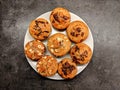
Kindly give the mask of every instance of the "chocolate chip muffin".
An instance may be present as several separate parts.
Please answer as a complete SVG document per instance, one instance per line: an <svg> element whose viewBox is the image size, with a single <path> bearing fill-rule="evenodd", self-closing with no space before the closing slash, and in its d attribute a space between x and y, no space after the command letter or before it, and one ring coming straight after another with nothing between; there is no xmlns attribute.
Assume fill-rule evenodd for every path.
<svg viewBox="0 0 120 90"><path fill-rule="evenodd" d="M83 41L88 37L89 31L87 26L84 22L80 21L74 21L72 22L71 22L66 31L67 31L67 36L68 34L69 39L75 43L78 43Z"/></svg>
<svg viewBox="0 0 120 90"><path fill-rule="evenodd" d="M65 58L62 60L61 61L58 65L58 72L62 78L67 79L71 79L75 77L77 72L77 68L75 63L73 63L71 59L67 58Z"/></svg>
<svg viewBox="0 0 120 90"><path fill-rule="evenodd" d="M70 23L71 17L69 11L67 9L60 7L56 7L58 8L53 9L50 15L50 20L52 24L53 27L59 30L62 30L67 28Z"/></svg>
<svg viewBox="0 0 120 90"><path fill-rule="evenodd" d="M39 19L34 20L30 23L29 30L30 33L33 38L40 40L44 40L48 38L51 32L51 27L48 21L47 20L42 18L37 18Z"/></svg>
<svg viewBox="0 0 120 90"><path fill-rule="evenodd" d="M70 55L74 63L79 64L85 64L89 62L92 56L92 52L90 47L86 44L82 43L78 43L72 47L70 51Z"/></svg>

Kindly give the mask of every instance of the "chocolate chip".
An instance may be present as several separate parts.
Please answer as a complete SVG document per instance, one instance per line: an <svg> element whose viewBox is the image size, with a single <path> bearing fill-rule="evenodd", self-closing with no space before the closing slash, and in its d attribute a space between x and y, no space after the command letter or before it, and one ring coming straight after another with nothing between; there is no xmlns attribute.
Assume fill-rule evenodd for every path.
<svg viewBox="0 0 120 90"><path fill-rule="evenodd" d="M48 24L48 22L45 23Z"/></svg>
<svg viewBox="0 0 120 90"><path fill-rule="evenodd" d="M54 13L56 14L53 14L54 19L59 22L60 22L58 17L58 13Z"/></svg>
<svg viewBox="0 0 120 90"><path fill-rule="evenodd" d="M78 59L74 56L73 55L73 60L77 60Z"/></svg>
<svg viewBox="0 0 120 90"><path fill-rule="evenodd" d="M73 32L69 33L73 36L75 36L75 32Z"/></svg>
<svg viewBox="0 0 120 90"><path fill-rule="evenodd" d="M42 32L43 31L38 31L40 32L37 34L35 35L39 36Z"/></svg>
<svg viewBox="0 0 120 90"><path fill-rule="evenodd" d="M79 27L75 29L79 32L81 31L81 28L80 29Z"/></svg>
<svg viewBox="0 0 120 90"><path fill-rule="evenodd" d="M73 55L74 55L73 51L72 54Z"/></svg>
<svg viewBox="0 0 120 90"><path fill-rule="evenodd" d="M70 18L66 16L63 16L64 21L65 20L68 20Z"/></svg>
<svg viewBox="0 0 120 90"><path fill-rule="evenodd" d="M81 34L76 34L76 38L77 37Z"/></svg>
<svg viewBox="0 0 120 90"><path fill-rule="evenodd" d="M49 38L47 36L43 36L45 40L47 38Z"/></svg>
<svg viewBox="0 0 120 90"><path fill-rule="evenodd" d="M38 21L39 23L44 24L46 23L43 21Z"/></svg>
<svg viewBox="0 0 120 90"><path fill-rule="evenodd" d="M85 39L81 39L80 42L81 42Z"/></svg>
<svg viewBox="0 0 120 90"><path fill-rule="evenodd" d="M49 33L49 31L43 31L43 33L46 32L44 33Z"/></svg>
<svg viewBox="0 0 120 90"><path fill-rule="evenodd" d="M78 46L75 47L75 52L79 50Z"/></svg>
<svg viewBox="0 0 120 90"><path fill-rule="evenodd" d="M53 23L55 23L54 19L52 22Z"/></svg>
<svg viewBox="0 0 120 90"><path fill-rule="evenodd" d="M65 76L66 75L67 75L71 73L75 68L72 64L71 66L68 62L65 62L62 66L62 70Z"/></svg>
<svg viewBox="0 0 120 90"><path fill-rule="evenodd" d="M82 38L84 36L84 32L82 32L81 34Z"/></svg>

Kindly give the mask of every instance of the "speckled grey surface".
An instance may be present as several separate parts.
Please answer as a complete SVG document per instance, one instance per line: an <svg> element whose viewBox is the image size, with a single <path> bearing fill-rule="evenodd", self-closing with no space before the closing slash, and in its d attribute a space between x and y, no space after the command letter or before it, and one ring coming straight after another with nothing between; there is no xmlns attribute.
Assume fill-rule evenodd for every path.
<svg viewBox="0 0 120 90"><path fill-rule="evenodd" d="M0 90L55 90L119 90L120 88L120 0L0 0ZM26 30L31 20L35 19L37 17L43 13L44 13L51 10L58 6L62 6L84 19L89 26L92 32L94 39L94 54L92 60L86 69L80 74L75 78L73 80L65 81L55 81L44 78L43 78L39 75L31 68L26 59L23 50L24 37L26 32Z"/></svg>

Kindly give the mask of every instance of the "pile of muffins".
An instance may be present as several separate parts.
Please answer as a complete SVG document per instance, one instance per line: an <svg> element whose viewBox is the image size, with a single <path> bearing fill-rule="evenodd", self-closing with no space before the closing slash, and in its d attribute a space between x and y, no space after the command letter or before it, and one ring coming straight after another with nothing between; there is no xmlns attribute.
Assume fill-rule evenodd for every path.
<svg viewBox="0 0 120 90"><path fill-rule="evenodd" d="M31 41L30 41L26 44L24 48L25 54L28 58L32 60L37 62L36 67L37 72L42 76L47 77L55 75L55 73L58 73L62 78L67 79L71 79L75 77L77 73L77 67L78 65L82 65L87 63L91 60L92 54L91 48L87 45L85 43L81 43L88 37L89 33L88 26L83 22L79 20L78 20L71 22L71 17L70 13L67 9L60 7L56 7L58 8L53 9L49 17L50 17L50 23L45 19L43 18L39 18L32 21L29 26L29 31L30 35L35 39ZM61 33L56 33L52 35L51 34L52 28L51 28L52 26L57 30L61 32L64 31L66 31L66 35ZM65 55L69 53L71 58L65 58L63 59L59 62L58 63L57 58ZM45 55L46 49L47 48L51 55ZM44 45L42 41L47 40L47 46ZM71 44L73 41L74 45L72 47Z"/></svg>

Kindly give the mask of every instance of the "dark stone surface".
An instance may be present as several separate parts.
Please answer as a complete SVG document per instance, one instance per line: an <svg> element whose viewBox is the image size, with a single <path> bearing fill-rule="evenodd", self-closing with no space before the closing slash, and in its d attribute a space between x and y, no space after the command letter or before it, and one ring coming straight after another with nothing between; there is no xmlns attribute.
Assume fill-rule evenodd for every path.
<svg viewBox="0 0 120 90"><path fill-rule="evenodd" d="M119 90L120 88L120 0L0 0L0 89L3 90L39 90L48 90L102 90ZM23 50L24 37L29 24L31 20L35 19L37 17L41 14L51 10L58 6L62 6L68 9L72 12L78 15L85 20L91 29L94 39L94 54L92 60L86 69L80 74L75 78L73 80L65 81L56 81L43 78L39 75L31 68L26 59Z"/></svg>

